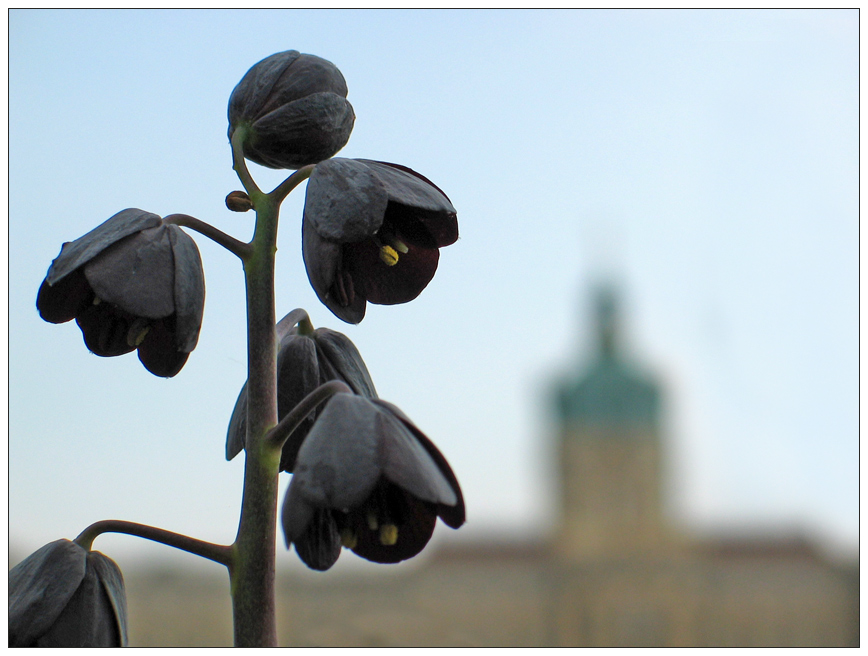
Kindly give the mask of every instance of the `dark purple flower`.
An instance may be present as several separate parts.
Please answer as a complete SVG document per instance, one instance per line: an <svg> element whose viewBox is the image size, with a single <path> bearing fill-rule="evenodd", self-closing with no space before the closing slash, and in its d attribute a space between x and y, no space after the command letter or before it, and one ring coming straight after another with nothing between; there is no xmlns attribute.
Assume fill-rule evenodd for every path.
<svg viewBox="0 0 868 656"><path fill-rule="evenodd" d="M332 63L319 57L290 50L270 56L256 64L248 71L231 94L228 110L230 140L237 129L244 129L243 151L245 157L261 165L277 169L295 169L325 160L337 153L348 141L355 119L352 106L346 99L348 90L342 74Z"/></svg>
<svg viewBox="0 0 868 656"><path fill-rule="evenodd" d="M114 562L99 552L87 551L77 544L68 540L58 540L44 546L9 571L9 647L118 647L127 645L126 597L122 573Z"/></svg>
<svg viewBox="0 0 868 656"><path fill-rule="evenodd" d="M408 168L399 165L369 160L334 158L317 165L308 181L303 220L303 255L309 279L320 300L339 318L350 323L359 323L364 317L367 301L377 304L405 303L417 297L433 277L438 265L440 248L454 243L458 237L457 212L443 192L426 178Z"/></svg>
<svg viewBox="0 0 868 656"><path fill-rule="evenodd" d="M195 242L176 225L167 224L157 215L137 209L127 209L118 213L79 239L64 244L59 255L53 262L39 290L36 304L41 317L50 323L63 323L74 318L82 331L87 347L98 356L115 356L138 350L139 359L150 372L158 376L171 377L178 373L197 344L203 313L205 289L201 260Z"/></svg>
<svg viewBox="0 0 868 656"><path fill-rule="evenodd" d="M277 360L277 374L278 420L282 419L307 395L326 382L336 380L346 383L355 393L370 397L377 396L372 380L361 356L353 343L344 334L325 328L319 328L309 333L300 333L296 324L303 311L295 310L277 324L279 342ZM227 434L226 459L231 460L244 448L247 428L247 383L245 382L233 410ZM318 408L309 414L284 444L281 457L280 470L292 473L299 448L322 408Z"/></svg>
<svg viewBox="0 0 868 656"><path fill-rule="evenodd" d="M450 527L458 529L465 521L464 499L457 480L445 458L427 437L396 407L383 401L350 394L336 394L328 403L299 450L295 470L282 507L282 525L287 546L294 543L301 559L314 570L327 570L336 562L342 545L364 558L379 563L394 563L416 556L428 543L438 516Z"/></svg>

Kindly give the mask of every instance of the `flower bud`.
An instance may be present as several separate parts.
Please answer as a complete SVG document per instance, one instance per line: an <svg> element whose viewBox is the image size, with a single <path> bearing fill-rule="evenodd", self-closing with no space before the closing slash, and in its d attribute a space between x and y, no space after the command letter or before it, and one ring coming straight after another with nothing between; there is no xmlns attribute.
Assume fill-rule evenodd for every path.
<svg viewBox="0 0 868 656"><path fill-rule="evenodd" d="M247 212L253 208L253 204L249 196L245 192L239 191L234 191L227 195L225 202L226 205L229 210L235 212Z"/></svg>
<svg viewBox="0 0 868 656"><path fill-rule="evenodd" d="M368 397L376 397L377 393L366 366L358 350L346 335L326 328L319 328L308 334L300 334L297 328L288 328L299 310L290 313L278 324L277 385L278 420L282 419L293 410L300 401L322 384L334 380L342 381L357 394ZM247 429L247 382L244 383L232 413L227 433L226 459L231 460L244 448ZM321 406L309 414L284 444L281 455L280 470L292 473L299 448L321 411Z"/></svg>
<svg viewBox="0 0 868 656"><path fill-rule="evenodd" d="M9 646L14 647L36 646L47 647L118 647L127 645L126 597L123 577L115 562L96 551L87 551L73 541L61 539L44 546L9 571Z"/></svg>
<svg viewBox="0 0 868 656"><path fill-rule="evenodd" d="M277 169L297 169L332 157L347 143L353 127L355 116L351 104L346 100L347 86L341 73L332 63L316 56L290 50L270 56L253 66L245 75L230 96L228 112L230 141L236 130L243 129L243 153L246 158L261 165Z"/></svg>

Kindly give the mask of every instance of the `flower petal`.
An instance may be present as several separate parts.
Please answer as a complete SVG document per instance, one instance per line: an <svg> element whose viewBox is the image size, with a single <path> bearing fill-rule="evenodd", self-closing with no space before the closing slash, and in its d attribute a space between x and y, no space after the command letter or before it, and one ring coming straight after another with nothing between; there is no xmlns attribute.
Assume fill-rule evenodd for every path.
<svg viewBox="0 0 868 656"><path fill-rule="evenodd" d="M12 569L9 573L9 646L31 646L55 622L85 577L86 566L86 551L70 540L57 540L42 547Z"/></svg>
<svg viewBox="0 0 868 656"><path fill-rule="evenodd" d="M107 248L84 266L84 273L96 296L103 301L116 305L133 316L157 319L169 316L174 313L174 263L169 233L166 226L161 225L126 237Z"/></svg>
<svg viewBox="0 0 868 656"><path fill-rule="evenodd" d="M380 464L384 477L421 500L444 505L455 505L458 497L452 487L428 452L419 442L414 434L398 419L391 414L388 405L372 401L381 408L379 412L381 423L381 441L379 449Z"/></svg>
<svg viewBox="0 0 868 656"><path fill-rule="evenodd" d="M456 497L455 505L441 503L438 507L438 514L445 523L452 528L457 529L465 522L465 506L462 492L456 476L447 460L429 438L396 406L380 399L373 399L372 403L388 410L412 433L418 442L436 464L439 470L448 482Z"/></svg>
<svg viewBox="0 0 868 656"><path fill-rule="evenodd" d="M337 561L341 550L341 543L339 533L330 511L326 510L315 511L304 532L293 541L297 552L301 560L310 568L319 571L326 571Z"/></svg>
<svg viewBox="0 0 868 656"><path fill-rule="evenodd" d="M433 534L437 517L434 504L420 501L393 484L388 492L396 513L400 518L397 528L397 541L391 545L384 545L380 539L378 532L369 530L361 523L365 520L356 516L354 531L358 538L357 544L351 549L357 555L370 561L385 564L396 563L416 556L427 544Z"/></svg>
<svg viewBox="0 0 868 656"><path fill-rule="evenodd" d="M278 107L254 122L250 145L245 146L245 156L252 161L271 168L297 168L326 160L340 150L347 142L353 129L355 116L351 103L335 93L327 91L313 94Z"/></svg>
<svg viewBox="0 0 868 656"><path fill-rule="evenodd" d="M37 647L117 647L126 645L125 617L123 621L119 616L103 575L112 576L109 585L122 600L123 611L125 616L125 598L122 576L114 563L98 552L88 552L87 557L87 566L84 579L66 605L64 609L51 626L36 642Z"/></svg>
<svg viewBox="0 0 868 656"><path fill-rule="evenodd" d="M295 61L300 57L301 53L295 50L289 50L269 56L251 67L234 89L230 97L228 112L228 116L230 124L230 139L232 134L232 128L245 117L254 117L260 113L283 72Z"/></svg>
<svg viewBox="0 0 868 656"><path fill-rule="evenodd" d="M277 374L278 420L291 412L299 402L323 382L321 378L317 351L314 340L304 336L290 335L282 341L277 360ZM318 413L318 409L304 419L284 444L281 455L280 471L293 472L299 448L313 425Z"/></svg>
<svg viewBox="0 0 868 656"><path fill-rule="evenodd" d="M355 292L352 278L342 265L343 249L341 245L323 239L311 225L309 221L303 220L303 257L307 274L312 287L320 300L324 304L340 319L349 323L357 324L364 318L366 307L365 297L360 293Z"/></svg>
<svg viewBox="0 0 868 656"><path fill-rule="evenodd" d="M299 486L293 486L294 477L287 489L281 511L281 523L287 547L301 537L317 511L304 497Z"/></svg>
<svg viewBox="0 0 868 656"><path fill-rule="evenodd" d="M71 320L93 301L93 293L81 268L58 280L54 285L49 285L46 279L41 285L37 297L37 308L42 319L52 323L63 323Z"/></svg>
<svg viewBox="0 0 868 656"><path fill-rule="evenodd" d="M229 425L227 431L226 451L225 453L227 462L231 460L244 448L246 437L247 413L247 382L245 381L240 392L230 418Z"/></svg>
<svg viewBox="0 0 868 656"><path fill-rule="evenodd" d="M98 305L90 304L76 316L76 322L82 332L87 348L96 355L103 357L111 357L125 354L135 350L136 346L129 343L127 339L128 333L135 320L133 316L114 305L107 303L101 303Z"/></svg>
<svg viewBox="0 0 868 656"><path fill-rule="evenodd" d="M341 158L332 158L317 165L309 179L306 191L304 217L322 238L338 243L361 241L375 234L382 224L388 203L389 197L383 184L367 165L356 160Z"/></svg>
<svg viewBox="0 0 868 656"><path fill-rule="evenodd" d="M52 263L46 277L47 284L52 285L93 258L108 247L126 237L142 230L160 225L161 219L158 215L135 208L131 208L119 212L80 238L64 244L59 255Z"/></svg>
<svg viewBox="0 0 868 656"><path fill-rule="evenodd" d="M127 646L128 640L127 605L124 580L121 570L113 560L96 551L90 551L88 555L88 567L96 570L114 611L121 640L121 646Z"/></svg>
<svg viewBox="0 0 868 656"><path fill-rule="evenodd" d="M205 285L203 269L199 251L194 240L176 225L167 225L172 248L174 267L175 344L178 351L188 353L192 352L197 344L203 316L205 296Z"/></svg>
<svg viewBox="0 0 868 656"><path fill-rule="evenodd" d="M407 254L401 254L396 265L386 267L380 259L379 249L371 240L352 244L348 244L344 247L345 265L354 281L362 287L361 291L366 299L372 303L384 305L398 304L408 302L416 298L433 278L439 262L439 250L435 248L430 249L411 246Z"/></svg>
<svg viewBox="0 0 868 656"><path fill-rule="evenodd" d="M330 92L346 98L348 91L345 79L338 68L331 62L315 55L301 54L300 56L288 58L288 63L277 79L269 95L272 100L272 105L265 104L260 108L259 112L266 112L273 108L275 99L282 98L299 98L322 92Z"/></svg>
<svg viewBox="0 0 868 656"><path fill-rule="evenodd" d="M238 128L244 129L243 155L254 162L273 168L298 168L330 158L345 145L351 133L355 117L351 104L346 100L347 86L343 76L334 64L319 57L291 50L270 56L251 67L230 95L228 112L230 140Z"/></svg>
<svg viewBox="0 0 868 656"><path fill-rule="evenodd" d="M378 449L378 411L363 397L346 394L336 394L330 399L302 445L297 458L294 476L290 484L311 505L318 508L332 508L345 511L361 504L371 492L380 476Z"/></svg>
<svg viewBox="0 0 868 656"><path fill-rule="evenodd" d="M188 352L181 351L176 348L173 324L175 323L175 317L169 317L150 324L148 332L144 340L138 347L138 357L147 370L157 376L169 378L176 375L183 367L189 356Z"/></svg>
<svg viewBox="0 0 868 656"><path fill-rule="evenodd" d="M340 379L347 383L356 394L368 397L376 397L377 395L373 382L362 357L355 346L345 334L325 328L319 328L314 332L313 337L316 345L320 363L327 362L336 374L335 378Z"/></svg>
<svg viewBox="0 0 868 656"><path fill-rule="evenodd" d="M407 167L391 163L364 159L359 159L354 160L369 167L382 184L390 200L409 207L445 214L457 214L455 209L446 195L427 178Z"/></svg>

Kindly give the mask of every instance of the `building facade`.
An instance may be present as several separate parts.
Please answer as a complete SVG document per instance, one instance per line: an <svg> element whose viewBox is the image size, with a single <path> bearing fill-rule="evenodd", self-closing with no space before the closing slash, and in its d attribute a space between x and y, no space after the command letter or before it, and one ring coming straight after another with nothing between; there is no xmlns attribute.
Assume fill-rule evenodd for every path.
<svg viewBox="0 0 868 656"><path fill-rule="evenodd" d="M858 564L843 568L830 565L804 540L761 537L703 542L675 532L664 520L662 497L664 450L659 420L662 401L660 386L623 357L616 294L603 288L596 299L596 347L588 365L557 385L552 403L557 421L557 464L560 475L560 520L551 542L520 546L494 543L442 548L412 566L376 569L376 573L353 575L303 573L281 577L277 585L280 644L302 646L735 646L858 646ZM155 586L131 576L128 583L131 645L231 645L231 610L225 586L168 577Z"/></svg>

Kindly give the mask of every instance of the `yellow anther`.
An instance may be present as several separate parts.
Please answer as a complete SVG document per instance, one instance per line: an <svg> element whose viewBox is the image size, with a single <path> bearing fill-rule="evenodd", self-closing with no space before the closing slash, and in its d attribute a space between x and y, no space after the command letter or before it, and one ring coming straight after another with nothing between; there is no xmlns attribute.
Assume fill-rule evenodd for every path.
<svg viewBox="0 0 868 656"><path fill-rule="evenodd" d="M101 299L97 296L95 294L92 304L94 305L98 305L101 303Z"/></svg>
<svg viewBox="0 0 868 656"><path fill-rule="evenodd" d="M400 240L396 238L391 238L389 242L393 248L402 254L408 253L409 247L405 243Z"/></svg>
<svg viewBox="0 0 868 656"><path fill-rule="evenodd" d="M391 546L396 544L398 537L398 529L396 525L392 524L385 524L380 527L379 538L381 544L387 546Z"/></svg>
<svg viewBox="0 0 868 656"><path fill-rule="evenodd" d="M351 530L353 529L345 528L340 531L340 538L342 546L349 549L353 549L357 545L358 541L356 534Z"/></svg>
<svg viewBox="0 0 868 656"><path fill-rule="evenodd" d="M379 525L378 520L376 514L372 511L368 511L366 515L366 519L368 527L371 531L377 530Z"/></svg>
<svg viewBox="0 0 868 656"><path fill-rule="evenodd" d="M398 253L392 246L386 245L382 245L379 250L379 256L382 262L388 266L393 266L397 263L399 258Z"/></svg>
<svg viewBox="0 0 868 656"><path fill-rule="evenodd" d="M128 345L137 347L142 343L150 329L150 327L143 319L136 319L130 327L127 334L126 339Z"/></svg>

